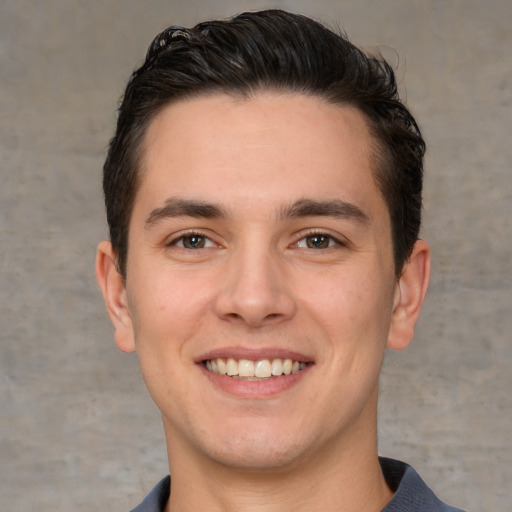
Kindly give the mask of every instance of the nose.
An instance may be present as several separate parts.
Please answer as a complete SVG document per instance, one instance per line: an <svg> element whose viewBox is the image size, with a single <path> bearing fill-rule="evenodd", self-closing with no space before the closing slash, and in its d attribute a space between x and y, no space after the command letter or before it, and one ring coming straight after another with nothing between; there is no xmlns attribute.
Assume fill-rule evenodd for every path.
<svg viewBox="0 0 512 512"><path fill-rule="evenodd" d="M291 282L285 266L277 254L262 250L251 250L247 247L238 251L231 257L226 265L225 273L222 277L222 285L215 303L216 313L222 319L234 322L244 323L251 328L272 324L276 324L291 318L296 310L296 304L291 292Z"/></svg>

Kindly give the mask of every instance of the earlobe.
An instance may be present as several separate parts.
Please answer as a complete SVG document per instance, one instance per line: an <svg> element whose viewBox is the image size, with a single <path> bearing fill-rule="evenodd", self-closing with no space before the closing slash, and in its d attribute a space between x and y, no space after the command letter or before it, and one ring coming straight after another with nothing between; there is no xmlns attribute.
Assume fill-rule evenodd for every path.
<svg viewBox="0 0 512 512"><path fill-rule="evenodd" d="M127 299L127 294L124 280L117 268L115 255L110 241L104 241L98 244L96 262L96 278L104 298L109 316L115 331L115 338L116 346L121 350L125 352L135 352L135 344L131 314Z"/></svg>
<svg viewBox="0 0 512 512"><path fill-rule="evenodd" d="M401 350L407 347L413 339L414 331L428 287L430 276L430 250L428 244L422 240L418 240L415 244L411 255L404 267L403 272L396 286L390 332L388 338L388 347L395 350Z"/></svg>

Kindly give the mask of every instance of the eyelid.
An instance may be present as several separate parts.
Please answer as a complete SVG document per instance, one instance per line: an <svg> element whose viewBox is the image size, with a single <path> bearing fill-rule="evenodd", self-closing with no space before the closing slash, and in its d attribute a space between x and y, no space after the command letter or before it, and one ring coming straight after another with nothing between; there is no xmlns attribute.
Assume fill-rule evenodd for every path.
<svg viewBox="0 0 512 512"><path fill-rule="evenodd" d="M177 243L183 240L184 238L192 236L197 236L202 237L212 243L205 248L216 246L220 245L213 240L212 236L200 229L190 229L173 234L167 238L164 244L167 247L177 247L184 250L196 250L178 246Z"/></svg>
<svg viewBox="0 0 512 512"><path fill-rule="evenodd" d="M317 235L318 236L324 236L328 237L335 242L335 245L343 247L348 245L348 241L338 233L334 233L328 229L322 228L311 228L304 231L299 232L296 237L296 242L291 246L299 247L298 244L303 240L308 237ZM331 246L327 248L332 248Z"/></svg>

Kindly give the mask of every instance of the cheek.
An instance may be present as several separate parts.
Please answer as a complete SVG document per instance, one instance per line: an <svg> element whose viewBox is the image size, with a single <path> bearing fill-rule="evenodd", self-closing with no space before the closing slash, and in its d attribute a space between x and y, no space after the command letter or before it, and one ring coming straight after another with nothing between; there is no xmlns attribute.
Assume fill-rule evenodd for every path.
<svg viewBox="0 0 512 512"><path fill-rule="evenodd" d="M197 303L200 298L192 286L187 286L176 282L176 279L169 279L164 275L155 272L146 274L143 280L135 279L130 283L133 293L129 293L129 300L137 352L142 366L148 363L152 365L157 364L151 360L165 361L167 359L176 359L177 353L181 353L183 342L196 327L197 322L194 317L199 309Z"/></svg>
<svg viewBox="0 0 512 512"><path fill-rule="evenodd" d="M174 279L167 279L160 273L155 280L148 272L143 283L134 281L131 285L139 284L136 295L131 298L131 307L137 355L141 369L141 373L149 392L158 407L174 408L184 398L179 398L180 393L177 384L183 382L188 366L193 364L190 357L186 358L187 341L197 332L200 313L197 303L199 298L193 287L185 286Z"/></svg>
<svg viewBox="0 0 512 512"><path fill-rule="evenodd" d="M139 313L139 318L148 319L152 322L160 323L175 322L179 323L184 316L191 316L207 301L212 288L207 286L207 281L196 272L178 272L163 268L145 274L136 284L137 288L137 293L135 297L136 309Z"/></svg>
<svg viewBox="0 0 512 512"><path fill-rule="evenodd" d="M390 322L393 297L392 288L386 283L378 279L379 274L372 272L358 272L352 268L351 272L334 274L324 279L317 279L303 290L312 290L312 293L302 292L300 300L316 324L321 327L335 345L341 344L346 347L354 344L354 349L362 350L363 346L373 347L376 343L385 345Z"/></svg>

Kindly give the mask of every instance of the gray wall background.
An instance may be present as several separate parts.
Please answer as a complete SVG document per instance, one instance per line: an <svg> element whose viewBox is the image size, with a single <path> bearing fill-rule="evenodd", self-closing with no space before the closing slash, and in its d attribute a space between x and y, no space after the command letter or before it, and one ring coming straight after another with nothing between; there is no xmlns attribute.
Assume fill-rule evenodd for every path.
<svg viewBox="0 0 512 512"><path fill-rule="evenodd" d="M510 179L512 156L512 3L508 0L323 0L319 1L97 0L0 0L0 492L3 511L129 510L168 469L159 414L144 390L135 358L115 351L111 330L94 277L95 246L106 234L99 177L108 139L112 134L118 98L133 67L139 64L152 37L168 24L189 25L210 17L224 17L243 10L274 6L298 11L345 28L355 43L378 48L397 65L400 85L428 140L424 234L433 248L433 281L415 341L406 352L388 354L382 380L380 452L412 462L443 499L471 510L509 511L511 482L512 334L512 188Z"/></svg>

